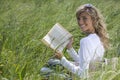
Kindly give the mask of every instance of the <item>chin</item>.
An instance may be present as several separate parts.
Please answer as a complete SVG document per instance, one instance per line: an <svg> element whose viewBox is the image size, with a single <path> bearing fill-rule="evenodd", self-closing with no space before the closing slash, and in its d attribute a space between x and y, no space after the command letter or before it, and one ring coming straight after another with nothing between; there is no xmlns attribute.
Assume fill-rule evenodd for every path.
<svg viewBox="0 0 120 80"><path fill-rule="evenodd" d="M82 33L87 34L85 35L91 34L87 31L82 31Z"/></svg>
<svg viewBox="0 0 120 80"><path fill-rule="evenodd" d="M82 29L82 32L86 32L86 30Z"/></svg>

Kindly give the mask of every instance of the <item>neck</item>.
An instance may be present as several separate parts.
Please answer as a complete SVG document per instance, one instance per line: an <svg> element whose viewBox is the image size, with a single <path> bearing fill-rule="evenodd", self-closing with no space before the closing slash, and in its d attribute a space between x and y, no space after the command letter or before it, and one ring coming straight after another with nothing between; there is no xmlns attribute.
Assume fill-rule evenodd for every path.
<svg viewBox="0 0 120 80"><path fill-rule="evenodd" d="M85 34L89 35L90 34L94 34L95 32L95 30L90 30L92 31L88 30L84 32Z"/></svg>

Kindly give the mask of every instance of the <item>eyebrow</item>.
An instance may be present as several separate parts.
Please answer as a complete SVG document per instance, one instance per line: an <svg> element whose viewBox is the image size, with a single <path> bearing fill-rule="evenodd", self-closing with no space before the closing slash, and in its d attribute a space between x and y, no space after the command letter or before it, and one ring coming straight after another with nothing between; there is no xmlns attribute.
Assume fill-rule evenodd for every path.
<svg viewBox="0 0 120 80"><path fill-rule="evenodd" d="M79 16L80 19L80 17L84 17L88 18L88 16Z"/></svg>

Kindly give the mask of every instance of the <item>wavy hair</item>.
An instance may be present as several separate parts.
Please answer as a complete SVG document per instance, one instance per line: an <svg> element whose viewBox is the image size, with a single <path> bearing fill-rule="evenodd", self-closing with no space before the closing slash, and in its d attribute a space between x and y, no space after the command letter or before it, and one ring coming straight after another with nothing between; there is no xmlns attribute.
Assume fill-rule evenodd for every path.
<svg viewBox="0 0 120 80"><path fill-rule="evenodd" d="M95 30L95 33L99 36L101 41L103 44L104 48L108 48L109 46L109 40L108 42L109 39L106 28L106 25L103 17L100 12L96 7L91 4L85 4L79 7L78 8L76 11L76 18L79 19L79 16L82 14L80 13L87 12L88 15L90 15L93 21L93 26Z"/></svg>

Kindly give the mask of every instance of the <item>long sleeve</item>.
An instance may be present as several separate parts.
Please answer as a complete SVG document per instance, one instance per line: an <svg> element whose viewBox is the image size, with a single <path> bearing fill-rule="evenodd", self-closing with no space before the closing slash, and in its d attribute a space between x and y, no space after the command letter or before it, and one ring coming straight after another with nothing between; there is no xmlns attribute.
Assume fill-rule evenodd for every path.
<svg viewBox="0 0 120 80"><path fill-rule="evenodd" d="M78 56L76 52L75 54L73 47L70 52L70 49L69 51L70 53L73 58L77 58L75 59L79 61L76 61L80 63L79 66L76 66L70 62L69 62L64 56L61 60L62 65L72 72L72 73L76 74L82 78L86 78L88 76L88 72L90 59L91 58L89 52L89 48L91 47L88 40L84 39L82 39L80 43L81 46L79 51L78 52L79 55ZM80 59L77 59L78 58Z"/></svg>
<svg viewBox="0 0 120 80"><path fill-rule="evenodd" d="M84 38L86 39L82 39L80 42L80 46L81 45L79 53L78 53L80 58L79 62L80 64L80 68L84 71L87 69L89 69L89 64L91 59L93 55L94 54L90 54L94 52L92 52L92 47L88 39Z"/></svg>
<svg viewBox="0 0 120 80"><path fill-rule="evenodd" d="M75 59L75 62L79 62L79 58L80 59L78 54L77 53L74 49L73 47L69 49L67 49L68 54L73 58L74 61Z"/></svg>

